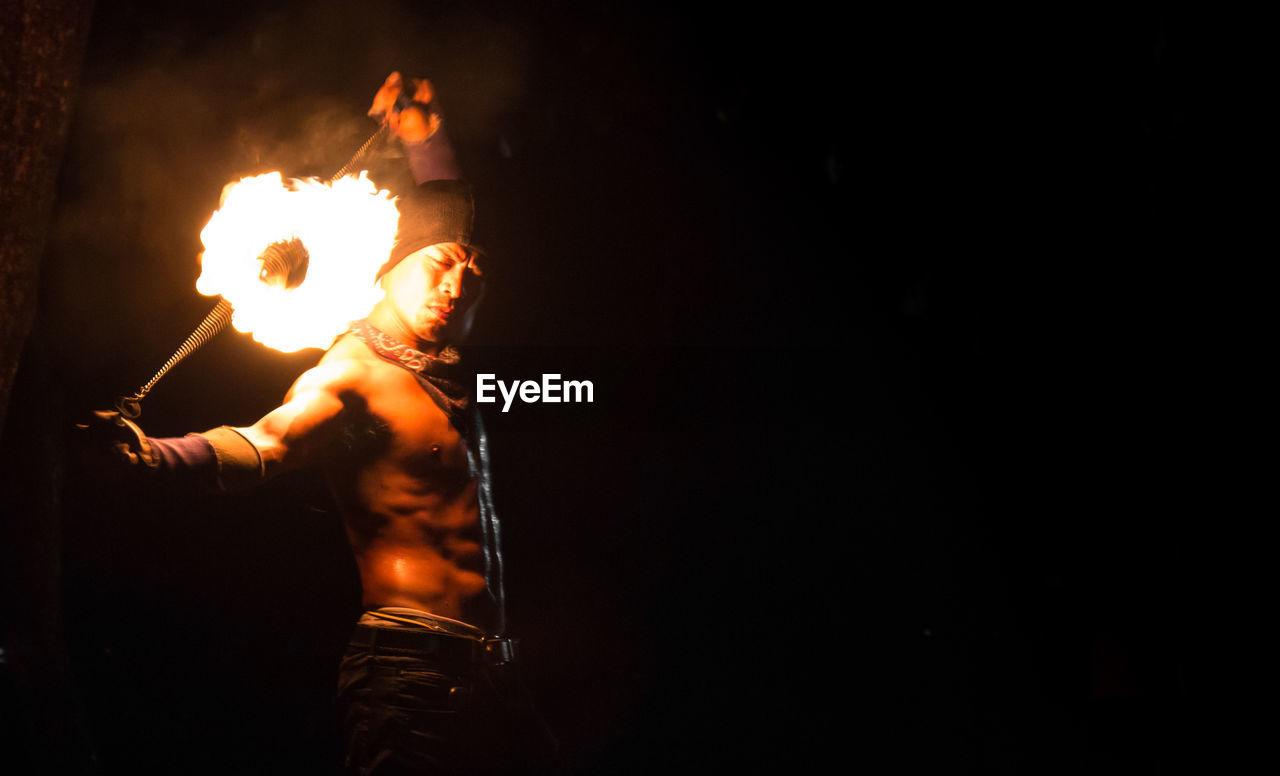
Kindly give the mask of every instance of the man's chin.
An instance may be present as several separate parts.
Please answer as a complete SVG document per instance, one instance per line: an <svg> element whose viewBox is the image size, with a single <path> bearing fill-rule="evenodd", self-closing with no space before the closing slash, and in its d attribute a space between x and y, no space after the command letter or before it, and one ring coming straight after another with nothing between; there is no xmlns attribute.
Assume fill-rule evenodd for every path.
<svg viewBox="0 0 1280 776"><path fill-rule="evenodd" d="M418 327L414 333L424 350L431 346L441 347L458 341L457 326L443 326L435 325Z"/></svg>
<svg viewBox="0 0 1280 776"><path fill-rule="evenodd" d="M456 343L465 335L470 326L470 316L459 312L447 321L442 321L434 316L423 316L414 328L414 334L421 342L441 345Z"/></svg>
<svg viewBox="0 0 1280 776"><path fill-rule="evenodd" d="M431 345L438 346L442 345L445 339L443 333L436 329L429 330L418 330L414 332L419 344L420 349L429 349Z"/></svg>

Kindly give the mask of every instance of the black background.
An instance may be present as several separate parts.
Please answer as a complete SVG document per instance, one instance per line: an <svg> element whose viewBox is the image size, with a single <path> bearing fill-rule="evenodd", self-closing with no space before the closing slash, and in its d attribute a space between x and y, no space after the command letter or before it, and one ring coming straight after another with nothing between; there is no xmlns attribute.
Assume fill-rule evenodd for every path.
<svg viewBox="0 0 1280 776"><path fill-rule="evenodd" d="M961 773L1197 773L1206 732L1197 702L1214 684L1201 655L1204 608L1188 529L1209 498L1190 456L1207 431L1190 412L1209 292L1183 266L1212 240L1211 156L1203 149L1219 115L1206 60L1215 35L1195 14L1155 4L1096 12L912 6L889 12L799 4L775 7L485 3L267 3L240 11L220 3L99 2L63 171L37 322L11 406L6 446L59 436L76 416L143 382L212 304L194 292L200 231L227 180L271 169L326 177L373 129L362 110L390 70L433 78L464 166L478 191L482 240L500 262L475 331L474 355L505 380L555 372L596 383L594 405L527 405L489 414L497 503L505 524L512 628L524 640L527 679L573 773L650 773L691 766L800 769L836 756L873 773L927 758ZM292 476L250 494L203 500L86 485L72 470L56 487L63 506L64 611L84 734L101 772L274 773L317 768L331 755L325 725L334 666L360 598L340 527L314 477ZM146 403L142 427L157 436L254 421L319 354L284 356L224 333L163 380Z"/></svg>

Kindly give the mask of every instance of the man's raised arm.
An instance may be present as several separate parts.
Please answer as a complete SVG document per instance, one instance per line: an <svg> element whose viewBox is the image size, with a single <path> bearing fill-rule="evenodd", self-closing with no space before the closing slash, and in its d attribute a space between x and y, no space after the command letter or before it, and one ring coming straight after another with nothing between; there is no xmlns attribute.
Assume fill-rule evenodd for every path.
<svg viewBox="0 0 1280 776"><path fill-rule="evenodd" d="M446 122L435 96L434 87L428 79L412 78L408 89L399 72L392 72L374 97L368 115L387 125L403 147L415 182L420 184L432 180L459 180L463 177L445 126Z"/></svg>

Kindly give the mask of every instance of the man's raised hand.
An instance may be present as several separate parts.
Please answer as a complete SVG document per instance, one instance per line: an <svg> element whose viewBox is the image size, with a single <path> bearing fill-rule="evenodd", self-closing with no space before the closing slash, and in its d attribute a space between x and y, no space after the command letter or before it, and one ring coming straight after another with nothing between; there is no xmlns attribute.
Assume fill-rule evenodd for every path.
<svg viewBox="0 0 1280 776"><path fill-rule="evenodd" d="M404 80L399 72L392 72L374 96L368 115L386 124L403 142L420 143L430 138L439 128L439 117L428 108L434 97L434 87L428 79L411 79L413 90L411 94L405 94Z"/></svg>

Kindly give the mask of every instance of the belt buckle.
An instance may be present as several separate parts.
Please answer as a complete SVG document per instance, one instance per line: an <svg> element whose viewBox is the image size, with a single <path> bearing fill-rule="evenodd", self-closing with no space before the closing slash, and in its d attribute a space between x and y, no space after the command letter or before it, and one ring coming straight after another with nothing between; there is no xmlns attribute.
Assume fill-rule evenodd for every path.
<svg viewBox="0 0 1280 776"><path fill-rule="evenodd" d="M503 666L514 662L516 657L516 645L515 640L507 637L499 638L485 638L482 642L483 655L486 663L492 666Z"/></svg>

